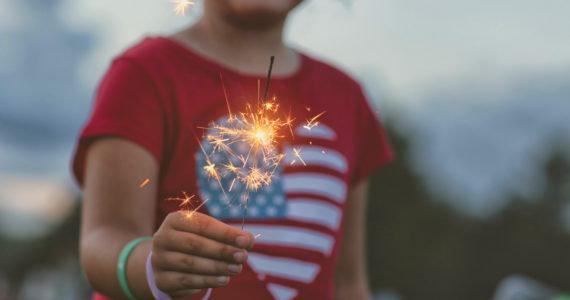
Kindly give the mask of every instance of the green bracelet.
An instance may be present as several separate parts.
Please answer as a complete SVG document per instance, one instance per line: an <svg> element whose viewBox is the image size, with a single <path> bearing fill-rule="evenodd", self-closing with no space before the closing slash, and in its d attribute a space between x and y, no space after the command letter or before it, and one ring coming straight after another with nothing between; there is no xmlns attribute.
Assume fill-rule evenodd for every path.
<svg viewBox="0 0 570 300"><path fill-rule="evenodd" d="M117 267L117 273L119 282L122 289L125 294L129 299L134 300L138 300L131 291L128 286L126 275L126 266L128 258L131 253L136 246L145 241L153 239L151 237L141 237L136 239L135 239L130 242L124 247L119 256Z"/></svg>

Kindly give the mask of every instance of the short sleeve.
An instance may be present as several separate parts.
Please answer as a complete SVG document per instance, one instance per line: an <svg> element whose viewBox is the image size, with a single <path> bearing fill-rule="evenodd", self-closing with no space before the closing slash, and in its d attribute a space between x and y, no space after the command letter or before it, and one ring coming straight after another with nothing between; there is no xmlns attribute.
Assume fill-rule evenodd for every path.
<svg viewBox="0 0 570 300"><path fill-rule="evenodd" d="M373 112L361 89L359 87L357 99L357 113L356 130L357 134L356 139L356 163L352 179L352 184L357 183L365 179L385 164L391 161L394 157L392 149L390 145L384 129L376 113Z"/></svg>
<svg viewBox="0 0 570 300"><path fill-rule="evenodd" d="M95 98L95 102L89 119L81 132L72 163L73 173L78 183L82 186L85 166L86 153L89 145L96 137L107 136L119 136L134 142L146 149L155 157L159 164L161 163L163 150L165 123L165 118L160 95L155 83L147 72L135 62L124 58L119 58L114 61L101 83Z"/></svg>

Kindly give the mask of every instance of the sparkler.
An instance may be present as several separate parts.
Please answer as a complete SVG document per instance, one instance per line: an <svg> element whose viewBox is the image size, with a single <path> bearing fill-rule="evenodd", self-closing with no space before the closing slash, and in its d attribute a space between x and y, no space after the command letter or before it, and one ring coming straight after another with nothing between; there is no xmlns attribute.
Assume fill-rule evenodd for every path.
<svg viewBox="0 0 570 300"><path fill-rule="evenodd" d="M231 191L238 182L245 185L245 191L243 191L243 205L242 230L244 226L251 192L256 191L272 183L278 168L285 155L278 151L279 142L285 135L282 131L289 131L293 137L292 123L294 119L289 116L284 118L279 113L279 104L275 98L267 99L269 85L274 59L273 55L270 61L264 93L260 100L260 84L258 80L258 93L257 106L255 107L248 103L244 111L232 114L225 86L220 73L220 79L228 111L227 119L211 124L204 129L208 130L204 137L209 146L209 154L196 136L198 142L205 159L201 167L210 179L215 179L228 202L228 206L231 206L231 200L226 193ZM312 128L319 124L318 118L322 116L323 112L307 120L305 127ZM297 160L307 165L301 156L301 149L293 148L293 154ZM214 163L211 158L221 154L225 158L225 162L218 157ZM224 186L221 178L225 178L224 182L230 186Z"/></svg>
<svg viewBox="0 0 570 300"><path fill-rule="evenodd" d="M278 140L284 136L280 133L285 126L291 131L292 118L282 119L277 114L279 106L275 99L267 100L267 96L270 78L274 60L272 55L270 62L263 99L259 99L259 91L258 95L257 108L247 103L245 111L232 114L227 94L221 75L220 77L228 110L228 119L211 125L205 139L211 146L212 152L208 154L200 143L200 147L206 158L203 168L210 178L215 179L225 195L225 189L220 178L229 176L234 177L227 191L232 190L237 181L245 184L246 190L242 221L242 230L246 219L250 193L272 183L275 172L284 157L277 149ZM226 154L227 163L214 164L209 158L216 153ZM246 151L239 153L232 148L241 145L247 146Z"/></svg>

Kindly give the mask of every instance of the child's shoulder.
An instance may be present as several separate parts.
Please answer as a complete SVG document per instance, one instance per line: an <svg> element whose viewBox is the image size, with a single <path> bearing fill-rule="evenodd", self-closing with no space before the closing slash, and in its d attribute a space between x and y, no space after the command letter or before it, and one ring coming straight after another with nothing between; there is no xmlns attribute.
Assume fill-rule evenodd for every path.
<svg viewBox="0 0 570 300"><path fill-rule="evenodd" d="M161 37L145 37L129 47L122 53L117 58L123 58L139 60L150 60L157 59L164 56L164 51L168 49L168 42L165 38Z"/></svg>
<svg viewBox="0 0 570 300"><path fill-rule="evenodd" d="M305 53L301 53L304 57L307 62L311 67L311 73L316 77L321 79L329 84L337 86L348 87L355 89L360 89L360 85L349 73L345 71L340 67L326 60L314 58L314 57L310 55Z"/></svg>
<svg viewBox="0 0 570 300"><path fill-rule="evenodd" d="M170 41L167 38L159 36L153 36L151 37L146 37L129 47L123 52L117 56L116 56L114 60L126 60L144 68L148 72L152 73L156 72L161 73L166 72L178 63L174 60L179 56L175 54L176 49L172 46Z"/></svg>

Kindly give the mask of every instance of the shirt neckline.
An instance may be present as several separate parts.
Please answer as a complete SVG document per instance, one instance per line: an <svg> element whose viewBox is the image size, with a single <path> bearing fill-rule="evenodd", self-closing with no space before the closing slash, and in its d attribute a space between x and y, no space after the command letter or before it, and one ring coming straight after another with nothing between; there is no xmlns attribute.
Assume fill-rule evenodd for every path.
<svg viewBox="0 0 570 300"><path fill-rule="evenodd" d="M260 74L244 73L222 64L214 60L199 53L193 49L170 37L166 36L159 36L155 38L165 41L179 50L186 55L192 57L194 61L213 71L227 73L246 79L265 79L266 74ZM300 56L300 65L295 71L289 74L281 75L272 75L271 80L274 81L291 81L298 80L305 72L309 64L309 58L304 53L294 50Z"/></svg>

